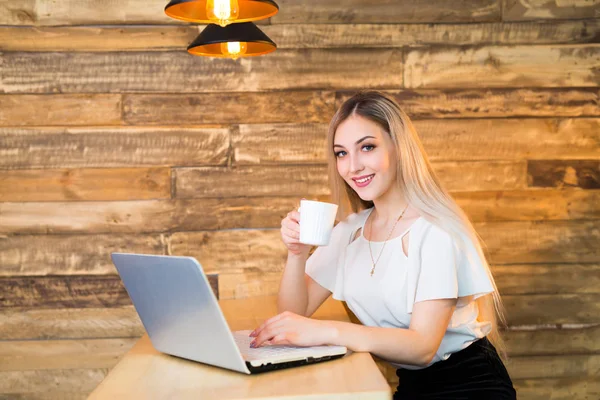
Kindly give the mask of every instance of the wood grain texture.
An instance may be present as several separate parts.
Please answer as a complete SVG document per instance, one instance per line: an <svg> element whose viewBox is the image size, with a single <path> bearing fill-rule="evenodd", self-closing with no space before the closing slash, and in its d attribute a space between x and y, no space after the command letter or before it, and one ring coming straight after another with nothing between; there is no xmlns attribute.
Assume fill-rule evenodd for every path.
<svg viewBox="0 0 600 400"><path fill-rule="evenodd" d="M515 384L515 388L528 387L540 387L534 382L544 382L552 387L563 388L559 393L566 395L565 389L575 384L583 385L575 393L588 393L588 384L594 393L597 385L592 384L595 379L600 361L600 355L560 355L558 356L544 356L512 357L505 363L511 379L515 382L530 380L519 385ZM398 379L395 373L395 368L383 360L376 360L377 365L392 388L398 386ZM540 398L535 396L529 397L531 392L527 390L523 396L519 390L517 398L526 400ZM575 397L556 397L560 398L571 399ZM554 392L552 392L552 398L554 398ZM574 392L568 392L571 396ZM547 390L541 393L548 393Z"/></svg>
<svg viewBox="0 0 600 400"><path fill-rule="evenodd" d="M0 51L61 51L68 52L113 51L146 51L185 50L205 26L187 26L167 25L159 26L146 25L142 26L128 25L121 26L67 26L53 27L31 26L6 26L0 29ZM575 28L574 24L571 29L565 25L557 35L562 36ZM585 37L580 38L585 41Z"/></svg>
<svg viewBox="0 0 600 400"><path fill-rule="evenodd" d="M287 257L287 249L281 240L281 234L278 228L271 230L233 230L209 232L185 232L172 234L169 241L169 254L180 256L192 256L198 259L206 272L222 274L233 274L249 272L262 273L282 273Z"/></svg>
<svg viewBox="0 0 600 400"><path fill-rule="evenodd" d="M171 197L171 174L169 168L119 168L117 169L70 169L48 170L0 170L0 201L11 202L46 201L99 201L124 200L167 199Z"/></svg>
<svg viewBox="0 0 600 400"><path fill-rule="evenodd" d="M231 168L219 167L179 168L173 170L176 181L176 198L238 197L241 192L247 197L258 196L313 196L318 197L331 195L327 175L327 167L323 165L288 166L282 165L248 166L242 165ZM466 162L439 162L433 164L434 170L446 189L453 191L506 190L526 188L525 162Z"/></svg>
<svg viewBox="0 0 600 400"><path fill-rule="evenodd" d="M555 44L593 43L598 41L597 36L600 32L600 23L598 19L582 20L454 24L426 24L412 23L402 24L348 23L341 24L333 23L266 25L260 27L277 45L278 49L317 48L352 48L381 47L388 48L419 45L471 45L475 43L480 45ZM155 51L176 50L183 51L206 26L148 25L143 26L124 25L120 26L58 26L54 27L32 26L4 26L0 31L0 51L44 51L67 52L118 51Z"/></svg>
<svg viewBox="0 0 600 400"><path fill-rule="evenodd" d="M323 165L311 165L307 166L243 166L231 168L219 167L178 168L173 171L176 178L176 198L185 198L237 197L241 194L247 197L264 196L295 196L299 198L303 196L322 196L330 194L327 176L327 167Z"/></svg>
<svg viewBox="0 0 600 400"><path fill-rule="evenodd" d="M600 259L600 250L597 245L600 241L600 220L592 221L536 221L481 223L475 224L475 228L482 238L487 248L490 264L549 263L597 263Z"/></svg>
<svg viewBox="0 0 600 400"><path fill-rule="evenodd" d="M508 325L533 325L556 324L596 324L600 319L600 294L596 293L590 294L555 294L547 295L543 294L537 295L506 295L502 297L506 308L506 313Z"/></svg>
<svg viewBox="0 0 600 400"><path fill-rule="evenodd" d="M87 368L112 368L125 353L137 342L138 338L113 338L107 339L54 340L28 341L0 341L0 371L68 369Z"/></svg>
<svg viewBox="0 0 600 400"><path fill-rule="evenodd" d="M242 228L268 228L280 226L280 221L298 202L298 198L276 197L263 197L245 198L241 197L228 199L199 199L93 202L40 202L18 203L0 203L0 233L23 234L76 233L132 233L231 229Z"/></svg>
<svg viewBox="0 0 600 400"><path fill-rule="evenodd" d="M23 52L3 52L0 68L3 78L0 82L0 93L71 93L84 91L89 93L160 92L226 92L303 89L319 89L400 88L402 84L402 49L380 49L368 48L349 52L343 49L315 49L279 50L266 57L249 57L235 61L223 58L192 57L185 51L161 52L115 52L97 53L49 52L45 53ZM48 73L52 74L53 80L46 79Z"/></svg>
<svg viewBox="0 0 600 400"><path fill-rule="evenodd" d="M494 277L501 294L557 294L562 293L566 294L581 293L600 293L600 264L533 264L499 265L491 266Z"/></svg>
<svg viewBox="0 0 600 400"><path fill-rule="evenodd" d="M525 88L491 88L487 89L445 89L441 90L427 89L391 91L384 91L396 99L406 113L413 119L512 117L521 117L534 116L539 117L580 116L600 116L600 110L598 106L600 91L596 88L537 88L533 89ZM336 109L356 92L350 92L341 91L336 93Z"/></svg>
<svg viewBox="0 0 600 400"><path fill-rule="evenodd" d="M405 87L410 88L517 87L597 87L600 82L600 45L590 44L588 45L509 46L458 48L435 48L413 49L406 54L405 63ZM544 73L540 74L541 69Z"/></svg>
<svg viewBox="0 0 600 400"><path fill-rule="evenodd" d="M73 396L77 396L82 394L91 392L105 377L108 373L108 368L97 368L85 369L60 369L44 370L22 371L6 371L0 372L0 394L12 398L13 394L25 398L33 398L44 399L48 398L63 399ZM82 397L70 397L72 398L80 398Z"/></svg>
<svg viewBox="0 0 600 400"><path fill-rule="evenodd" d="M274 295L278 294L281 277L281 272L272 273L250 272L231 274L227 273L220 275L220 286L219 288L222 299L241 299L250 298L258 296Z"/></svg>
<svg viewBox="0 0 600 400"><path fill-rule="evenodd" d="M506 342L508 352L510 356L543 355L572 354L585 354L598 353L600 350L600 343L596 340L600 332L600 324L586 328L568 329L548 329L526 330L511 330L503 332L503 336Z"/></svg>
<svg viewBox="0 0 600 400"><path fill-rule="evenodd" d="M406 22L410 23L423 22L466 22L501 21L501 7L500 0L469 0L461 2L461 6L452 6L446 2L437 0L433 1L410 1L406 0L391 2L384 0L375 0L368 3L357 0L346 0L335 2L327 2L316 0L309 0L301 3L291 0L280 0L278 3L280 7L280 12L271 18L271 24L316 23L391 23Z"/></svg>
<svg viewBox="0 0 600 400"><path fill-rule="evenodd" d="M62 95L0 95L0 126L62 126L91 125L121 125L121 96L113 94L74 94Z"/></svg>
<svg viewBox="0 0 600 400"><path fill-rule="evenodd" d="M443 120L431 119L413 121L430 161L454 161L552 159L573 160L577 159L594 160L600 159L600 119L593 118L561 119L507 119ZM234 164L303 164L326 163L326 146L327 124L254 124L241 126L232 136Z"/></svg>
<svg viewBox="0 0 600 400"><path fill-rule="evenodd" d="M0 340L29 340L52 339L83 339L123 337L138 338L144 334L145 330L133 306L110 308L75 308L45 309L41 308L31 309L5 309L0 312Z"/></svg>
<svg viewBox="0 0 600 400"><path fill-rule="evenodd" d="M581 191L577 190L535 190L537 191L527 190L515 191L491 191L454 193L453 197L473 222L512 221L544 221L555 220L600 219L600 190Z"/></svg>
<svg viewBox="0 0 600 400"><path fill-rule="evenodd" d="M128 306L132 304L129 296L126 291L119 275L77 275L75 276L52 276L40 277L36 276L20 277L0 277L0 304L4 309L11 308L98 308L105 307L110 308ZM212 274L207 274L208 280L217 298L219 298L219 288L218 275Z"/></svg>
<svg viewBox="0 0 600 400"><path fill-rule="evenodd" d="M568 377L578 378L583 376L592 377L597 377L600 372L600 355L563 355L561 356L541 356L515 357L508 361L506 366L511 377L517 379L563 378Z"/></svg>
<svg viewBox="0 0 600 400"><path fill-rule="evenodd" d="M229 130L225 128L179 127L175 128L155 127L100 127L96 128L0 128L0 169L68 168L117 167L179 165L223 165L227 163L229 148Z"/></svg>
<svg viewBox="0 0 600 400"><path fill-rule="evenodd" d="M600 17L600 4L597 0L583 1L572 0L552 1L543 1L525 2L517 0L502 0L503 4L503 21L543 20L577 19L588 18L596 18Z"/></svg>
<svg viewBox="0 0 600 400"><path fill-rule="evenodd" d="M124 96L124 119L126 123L133 125L182 125L187 124L196 125L209 124L301 122L305 123L328 122L334 112L334 93L319 91L283 91L285 92L241 93L225 93L181 95L177 94L129 94Z"/></svg>
<svg viewBox="0 0 600 400"><path fill-rule="evenodd" d="M586 377L570 378L546 379L532 379L524 380L518 379L513 381L514 386L517 391L519 399L530 400L544 400L551 399L560 400L583 399L592 399L600 397L600 381L592 377L584 376Z"/></svg>
<svg viewBox="0 0 600 400"><path fill-rule="evenodd" d="M182 23L165 15L163 9L166 4L162 1L156 0L143 1L139 0L133 0L125 3L109 2L100 3L93 1L87 1L67 0L59 2L54 2L42 0L27 0L16 3L8 0L0 0L0 24L11 25L34 25L38 26L65 25L108 24L141 24L156 23L165 24Z"/></svg>
<svg viewBox="0 0 600 400"><path fill-rule="evenodd" d="M150 254L166 254L167 248L165 235L160 234L150 235L120 234L92 235L85 234L83 235L34 235L0 236L0 277L18 276L49 275L72 275L85 274L96 275L117 274L110 257L111 252L126 252Z"/></svg>
<svg viewBox="0 0 600 400"><path fill-rule="evenodd" d="M543 187L570 188L593 189L600 189L600 161L592 160L532 160L527 162L528 185L531 187Z"/></svg>

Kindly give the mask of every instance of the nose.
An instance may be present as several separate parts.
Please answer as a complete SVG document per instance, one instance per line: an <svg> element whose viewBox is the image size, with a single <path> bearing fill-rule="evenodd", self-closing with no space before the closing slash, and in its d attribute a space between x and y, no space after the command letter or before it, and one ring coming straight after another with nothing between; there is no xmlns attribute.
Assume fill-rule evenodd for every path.
<svg viewBox="0 0 600 400"><path fill-rule="evenodd" d="M364 165L362 163L358 154L351 154L350 157L350 171L352 174L356 174L364 169Z"/></svg>

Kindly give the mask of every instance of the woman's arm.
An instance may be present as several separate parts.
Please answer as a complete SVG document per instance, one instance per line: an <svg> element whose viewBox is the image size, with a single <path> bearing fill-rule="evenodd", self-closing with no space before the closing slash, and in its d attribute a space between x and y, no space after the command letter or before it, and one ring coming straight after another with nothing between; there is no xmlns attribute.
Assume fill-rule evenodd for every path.
<svg viewBox="0 0 600 400"><path fill-rule="evenodd" d="M414 304L410 327L408 329L394 328L369 327L345 322L331 321L320 321L285 312L266 321L250 335L255 337L253 347L259 346L266 341L276 344L289 344L303 346L308 346L329 344L334 345L342 345L354 351L369 352L387 360L401 364L418 365L426 365L430 363L439 347L444 336L456 304L457 299L442 299L419 302Z"/></svg>
<svg viewBox="0 0 600 400"><path fill-rule="evenodd" d="M322 287L305 273L306 257L303 255L297 255L289 253L285 269L283 273L278 294L278 312L281 313L287 311L295 313L302 316L311 316L316 310L331 294L328 290Z"/></svg>
<svg viewBox="0 0 600 400"><path fill-rule="evenodd" d="M408 329L371 327L348 323L333 321L327 321L333 329L332 333L333 337L332 344L342 345L354 351L368 352L390 361L402 364L419 365L426 365L431 362L440 346L456 304L456 299L443 299L419 302L414 304L410 326Z"/></svg>

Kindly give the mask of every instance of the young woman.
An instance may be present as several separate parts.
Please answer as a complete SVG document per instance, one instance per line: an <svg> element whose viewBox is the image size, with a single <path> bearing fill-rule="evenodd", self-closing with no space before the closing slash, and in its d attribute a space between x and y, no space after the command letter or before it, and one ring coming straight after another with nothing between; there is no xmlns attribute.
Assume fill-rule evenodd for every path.
<svg viewBox="0 0 600 400"><path fill-rule="evenodd" d="M394 397L401 399L515 399L516 394L509 376L492 342L501 348L497 321L503 316L500 298L477 236L467 217L441 185L433 171L410 119L393 99L379 92L362 92L347 100L335 114L329 128L327 146L333 197L339 205L343 220L334 227L330 244L319 248L309 257L310 246L299 243L299 213L292 210L282 222L281 236L289 251L278 297L280 314L266 321L252 333L254 347L265 343L306 346L328 344L343 345L354 351L366 351L387 360L398 369L399 385ZM334 298L345 302L363 325L333 321L314 320L309 318L332 293Z"/></svg>

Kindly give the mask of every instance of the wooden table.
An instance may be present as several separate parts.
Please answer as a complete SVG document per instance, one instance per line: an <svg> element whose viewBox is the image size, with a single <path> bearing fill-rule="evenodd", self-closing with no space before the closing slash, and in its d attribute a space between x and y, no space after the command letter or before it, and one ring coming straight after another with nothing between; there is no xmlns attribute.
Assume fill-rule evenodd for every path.
<svg viewBox="0 0 600 400"><path fill-rule="evenodd" d="M391 399L390 387L369 353L351 353L340 359L311 365L254 375L247 375L163 354L154 349L146 334L139 341L120 361L91 395L88 399L188 399L270 399L291 398L295 400L306 399ZM269 317L276 314L276 297L270 296L239 300L221 300L220 305L232 330L253 329ZM314 318L348 321L348 317L341 303L330 299L315 314Z"/></svg>

